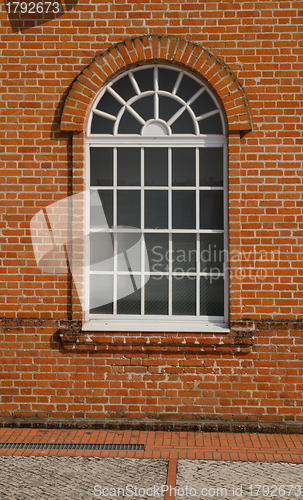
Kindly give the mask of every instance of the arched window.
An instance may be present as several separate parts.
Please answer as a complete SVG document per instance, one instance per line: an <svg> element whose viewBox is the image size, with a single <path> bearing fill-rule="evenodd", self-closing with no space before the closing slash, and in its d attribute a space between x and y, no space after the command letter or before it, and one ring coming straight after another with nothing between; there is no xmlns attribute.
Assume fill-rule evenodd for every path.
<svg viewBox="0 0 303 500"><path fill-rule="evenodd" d="M86 321L96 329L146 331L197 331L227 327L228 287L226 274L227 226L227 201L226 130L224 117L219 102L205 83L179 67L156 64L140 66L124 72L107 84L95 98L87 124L87 190L90 194L87 201L87 232L89 236L86 251Z"/></svg>

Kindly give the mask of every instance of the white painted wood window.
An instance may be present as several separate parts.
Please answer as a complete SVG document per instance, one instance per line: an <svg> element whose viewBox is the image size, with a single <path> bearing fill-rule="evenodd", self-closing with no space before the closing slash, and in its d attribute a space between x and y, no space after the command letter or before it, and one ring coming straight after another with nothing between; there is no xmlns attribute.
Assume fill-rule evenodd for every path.
<svg viewBox="0 0 303 500"><path fill-rule="evenodd" d="M156 65L136 67L121 74L105 86L95 98L87 124L86 148L87 166L87 227L85 296L86 300L84 330L153 331L220 331L228 329L227 225L227 145L225 120L219 102L208 87L201 80L179 67Z"/></svg>

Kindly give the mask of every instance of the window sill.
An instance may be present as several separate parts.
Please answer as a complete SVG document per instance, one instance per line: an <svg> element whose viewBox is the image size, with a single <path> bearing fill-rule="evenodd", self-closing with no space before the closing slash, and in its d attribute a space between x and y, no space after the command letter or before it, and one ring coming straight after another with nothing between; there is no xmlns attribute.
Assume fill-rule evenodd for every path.
<svg viewBox="0 0 303 500"><path fill-rule="evenodd" d="M118 319L111 319L109 320L106 319L102 320L90 320L84 323L81 330L85 332L102 331L110 331L121 332L125 331L138 332L208 332L228 333L230 332L229 325L225 323L200 321L177 320L173 321L157 320L145 321Z"/></svg>

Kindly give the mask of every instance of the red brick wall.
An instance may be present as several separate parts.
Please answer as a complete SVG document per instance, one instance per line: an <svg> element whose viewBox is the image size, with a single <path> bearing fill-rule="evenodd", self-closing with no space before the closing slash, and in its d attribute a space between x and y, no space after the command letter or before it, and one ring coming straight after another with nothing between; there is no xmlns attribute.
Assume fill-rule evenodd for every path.
<svg viewBox="0 0 303 500"><path fill-rule="evenodd" d="M1 161L1 275L3 279L0 296L2 316L0 384L2 417L52 418L129 419L189 421L209 420L243 422L301 422L302 416L302 247L302 22L303 2L136 2L122 1L93 3L81 0L74 8L47 22L9 19L3 2L1 6ZM200 74L211 81L219 96L227 87L218 87L223 71L228 70L234 84L222 98L229 120L229 172L231 279L230 311L232 331L227 336L205 335L150 334L150 344L146 345L146 334L93 334L90 347L70 320L80 318L80 310L72 291L72 281L69 275L43 275L37 267L31 243L29 222L33 215L51 203L82 189L83 181L82 134L63 124L71 121L83 127L84 108L69 90L82 71L87 82L92 78L84 70L99 54L130 37L138 37L133 56L139 56L140 36L159 34L164 38L143 39L165 60L160 43L174 44L183 64L191 68L199 46L201 58L206 54L210 73L203 67ZM250 127L238 125L250 120L243 110L230 120L237 97L248 103L251 117ZM60 123L66 95L75 102L79 119L66 120L69 100ZM119 68L128 66L127 53L119 52L122 59ZM96 89L92 88L86 99L89 104Z"/></svg>

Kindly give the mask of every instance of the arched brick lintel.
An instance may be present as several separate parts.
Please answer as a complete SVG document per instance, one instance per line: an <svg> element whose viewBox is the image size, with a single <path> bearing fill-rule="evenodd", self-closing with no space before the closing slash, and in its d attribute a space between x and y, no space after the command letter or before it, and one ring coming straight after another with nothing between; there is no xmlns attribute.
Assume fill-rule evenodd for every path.
<svg viewBox="0 0 303 500"><path fill-rule="evenodd" d="M210 84L220 98L226 113L229 131L248 131L252 129L251 117L247 100L243 89L228 66L221 62L218 58L203 47L181 38L153 35L129 39L110 48L94 58L90 64L82 71L74 82L66 98L61 118L61 131L84 131L86 116L92 101L99 90L114 74L133 65L148 61L174 62L198 74Z"/></svg>

